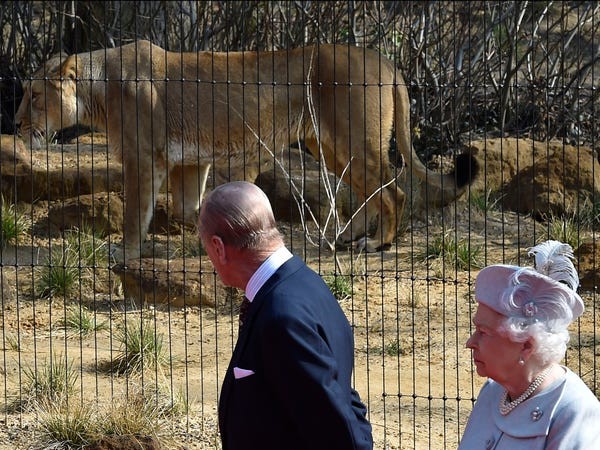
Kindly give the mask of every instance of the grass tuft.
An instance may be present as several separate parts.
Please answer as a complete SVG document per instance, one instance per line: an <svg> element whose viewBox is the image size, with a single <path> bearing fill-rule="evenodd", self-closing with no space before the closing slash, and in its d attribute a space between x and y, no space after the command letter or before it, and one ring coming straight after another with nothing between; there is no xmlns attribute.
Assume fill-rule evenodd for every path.
<svg viewBox="0 0 600 450"><path fill-rule="evenodd" d="M25 383L22 389L23 394L21 407L28 407L36 403L47 402L51 403L63 397L72 395L79 376L77 371L73 366L73 361L61 355L54 354L50 359L46 359L36 368L24 366L23 371Z"/></svg>
<svg viewBox="0 0 600 450"><path fill-rule="evenodd" d="M86 289L91 283L95 269L99 266L108 267L109 252L107 244L98 236L93 234L90 228L86 226L79 230L70 230L65 233L63 246L53 246L45 264L37 267L37 276L36 295L41 298L51 298L55 296L61 296L66 298L77 295L80 289Z"/></svg>
<svg viewBox="0 0 600 450"><path fill-rule="evenodd" d="M91 269L98 266L108 266L109 252L107 242L101 236L100 231L94 230L88 225L84 225L79 229L70 230L65 233L65 238L66 246L77 254L79 260L82 267L87 269Z"/></svg>
<svg viewBox="0 0 600 450"><path fill-rule="evenodd" d="M70 297L75 295L78 291L83 277L80 275L79 262L78 256L72 247L67 246L63 247L53 247L44 265L38 267L38 281L36 285L36 296L43 298L51 298L55 296Z"/></svg>
<svg viewBox="0 0 600 450"><path fill-rule="evenodd" d="M71 335L82 336L87 336L95 332L106 330L108 329L108 321L102 321L99 322L95 313L84 306L68 306L65 311L65 316L57 322L57 327L69 331Z"/></svg>
<svg viewBox="0 0 600 450"><path fill-rule="evenodd" d="M558 240L562 242L570 244L573 249L577 249L579 245L580 227L578 218L574 215L568 215L563 217L555 216L550 217L548 224L548 234L550 239Z"/></svg>
<svg viewBox="0 0 600 450"><path fill-rule="evenodd" d="M335 274L333 275L327 275L323 277L324 281L328 286L331 291L338 301L342 301L347 299L351 297L353 293L351 277L349 275Z"/></svg>
<svg viewBox="0 0 600 450"><path fill-rule="evenodd" d="M451 230L446 233L437 235L429 241L425 253L420 255L423 259L428 260L436 258L450 264L458 270L466 270L482 267L481 257L482 255L482 246L474 244L467 239L462 238L457 240Z"/></svg>
<svg viewBox="0 0 600 450"><path fill-rule="evenodd" d="M80 449L91 443L98 432L96 429L99 423L96 419L94 412L89 403L85 403L81 404L75 400L69 403L64 399L50 402L49 401L39 402L36 407L36 410L38 418L37 423L40 430L39 440L43 442L44 448L61 449Z"/></svg>
<svg viewBox="0 0 600 450"><path fill-rule="evenodd" d="M18 211L14 204L6 204L2 196L0 198L0 248L4 248L8 245L18 243L21 237L25 236L31 230L31 221L30 217Z"/></svg>
<svg viewBox="0 0 600 450"><path fill-rule="evenodd" d="M158 386L159 393L147 388L143 389L133 384L124 395L120 396L118 400L104 407L71 399L68 403L65 396L52 402L44 401L36 404L38 435L41 445L47 449L79 450L110 436L146 436L154 439L164 448L176 448L176 444L165 426L167 417L180 417L182 411L188 411L179 405Z"/></svg>
<svg viewBox="0 0 600 450"><path fill-rule="evenodd" d="M502 200L502 196L500 193L492 191L493 190L489 189L485 192L481 191L476 191L471 193L470 200L470 204L480 211L484 213L497 209L500 201Z"/></svg>
<svg viewBox="0 0 600 450"><path fill-rule="evenodd" d="M127 320L116 329L115 340L120 343L121 347L119 355L115 359L112 366L113 371L122 374L130 374L136 372L141 372L147 368L159 368L168 367L170 363L170 359L163 345L163 334L156 331L154 321L137 317L127 316Z"/></svg>

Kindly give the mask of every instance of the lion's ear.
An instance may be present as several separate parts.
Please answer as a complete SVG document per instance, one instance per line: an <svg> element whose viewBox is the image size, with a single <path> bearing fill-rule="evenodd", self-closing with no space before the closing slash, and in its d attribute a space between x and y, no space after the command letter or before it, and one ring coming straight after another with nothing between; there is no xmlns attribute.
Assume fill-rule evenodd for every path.
<svg viewBox="0 0 600 450"><path fill-rule="evenodd" d="M62 64L60 70L61 77L66 80L71 80L75 81L78 77L82 71L82 63L76 55L70 55Z"/></svg>

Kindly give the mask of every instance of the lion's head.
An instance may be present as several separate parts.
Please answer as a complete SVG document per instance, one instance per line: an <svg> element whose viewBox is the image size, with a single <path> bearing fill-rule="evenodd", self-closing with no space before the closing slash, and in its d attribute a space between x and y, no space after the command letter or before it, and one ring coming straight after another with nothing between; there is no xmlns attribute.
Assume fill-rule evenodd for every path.
<svg viewBox="0 0 600 450"><path fill-rule="evenodd" d="M77 88L76 81L77 75L68 62L71 57L67 58L63 55L58 55L48 60L41 68L36 71L30 79L23 82L24 95L15 117L15 122L25 142L35 148L40 147L43 142L51 138L56 131L77 124Z"/></svg>

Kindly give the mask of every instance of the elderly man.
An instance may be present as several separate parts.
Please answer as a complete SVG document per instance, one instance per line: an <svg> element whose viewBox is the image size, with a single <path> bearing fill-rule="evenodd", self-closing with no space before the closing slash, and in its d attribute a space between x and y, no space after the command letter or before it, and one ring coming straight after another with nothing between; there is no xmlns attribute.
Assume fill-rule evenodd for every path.
<svg viewBox="0 0 600 450"><path fill-rule="evenodd" d="M219 186L211 192L202 204L199 220L199 232L202 243L219 276L224 284L244 290L246 297L240 311L240 332L222 387L219 409L219 426L224 450L252 449L271 450L365 450L373 448L371 427L366 418L366 409L351 384L354 348L352 330L341 308L323 280L300 259L288 251L278 230L268 198L256 185L245 182L233 182Z"/></svg>

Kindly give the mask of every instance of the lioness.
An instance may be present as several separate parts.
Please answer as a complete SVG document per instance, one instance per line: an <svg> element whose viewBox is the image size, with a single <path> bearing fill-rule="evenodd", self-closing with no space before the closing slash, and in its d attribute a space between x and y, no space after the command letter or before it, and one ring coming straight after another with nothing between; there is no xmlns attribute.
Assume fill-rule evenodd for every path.
<svg viewBox="0 0 600 450"><path fill-rule="evenodd" d="M328 168L348 183L366 209L352 225L352 235L343 237L355 241L358 250L375 251L389 247L395 237L405 202L405 195L394 180L388 158L390 137L394 128L399 148L409 168L447 201L461 194L472 179L473 158L464 155L457 160L456 173L444 175L427 170L411 148L408 93L403 79L392 63L376 51L344 45L321 45L274 52L220 52L175 53L142 40L121 47L52 58L24 84L24 96L15 118L25 139L35 145L51 132L79 123L106 131L109 148L122 160L125 180L124 260L139 257L159 190L167 178L172 195L174 217L192 222L200 205L211 163L237 166L254 163L301 139L317 159L321 156ZM369 219L378 215L379 219L374 237L365 236Z"/></svg>

